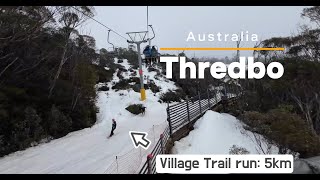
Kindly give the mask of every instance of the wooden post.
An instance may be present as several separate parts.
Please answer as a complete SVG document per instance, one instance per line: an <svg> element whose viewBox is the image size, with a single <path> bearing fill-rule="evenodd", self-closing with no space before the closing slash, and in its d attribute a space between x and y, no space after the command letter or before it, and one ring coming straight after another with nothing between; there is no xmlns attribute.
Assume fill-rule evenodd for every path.
<svg viewBox="0 0 320 180"><path fill-rule="evenodd" d="M226 94L228 100L229 98L229 89L228 84L225 84L226 90Z"/></svg>
<svg viewBox="0 0 320 180"><path fill-rule="evenodd" d="M172 128L170 116L169 104L168 102L167 113L167 119L169 126L170 136L171 138L172 132Z"/></svg>
<svg viewBox="0 0 320 180"><path fill-rule="evenodd" d="M225 93L222 97L222 101L221 99L223 107L223 112L226 112L226 104L228 100L228 95L227 86L225 82L224 84L224 88L225 92L224 90Z"/></svg>
<svg viewBox="0 0 320 180"><path fill-rule="evenodd" d="M218 93L217 94L218 91L213 92L215 93L215 104L218 104L218 99L217 95Z"/></svg>
<svg viewBox="0 0 320 180"><path fill-rule="evenodd" d="M189 105L189 99L187 96L186 100L187 106L187 114L188 122L190 125L190 118Z"/></svg>
<svg viewBox="0 0 320 180"><path fill-rule="evenodd" d="M163 136L164 138L163 134L160 134L161 148L161 153L164 154L165 152L163 140Z"/></svg>
<svg viewBox="0 0 320 180"><path fill-rule="evenodd" d="M147 157L147 162L148 174L152 174L152 161L153 155L151 154L150 153Z"/></svg>
<svg viewBox="0 0 320 180"><path fill-rule="evenodd" d="M117 173L119 173L118 170L118 166L117 155L116 157L116 161Z"/></svg>
<svg viewBox="0 0 320 180"><path fill-rule="evenodd" d="M232 98L234 93L232 84L230 84L230 89L229 87L230 90L230 94L231 92L230 97L231 98Z"/></svg>
<svg viewBox="0 0 320 180"><path fill-rule="evenodd" d="M225 88L226 96L227 100L229 97L229 93L228 90L229 92L228 86L229 85L225 83Z"/></svg>
<svg viewBox="0 0 320 180"><path fill-rule="evenodd" d="M208 109L212 108L211 107L210 102L210 98L209 89L207 89L207 93L208 101Z"/></svg>
<svg viewBox="0 0 320 180"><path fill-rule="evenodd" d="M200 114L202 114L201 102L201 98L200 91L198 91L198 96L199 104Z"/></svg>
<svg viewBox="0 0 320 180"><path fill-rule="evenodd" d="M219 90L216 95L217 99L217 102L220 102L222 98L224 93L223 92L225 91ZM223 88L223 90L224 90L224 89Z"/></svg>

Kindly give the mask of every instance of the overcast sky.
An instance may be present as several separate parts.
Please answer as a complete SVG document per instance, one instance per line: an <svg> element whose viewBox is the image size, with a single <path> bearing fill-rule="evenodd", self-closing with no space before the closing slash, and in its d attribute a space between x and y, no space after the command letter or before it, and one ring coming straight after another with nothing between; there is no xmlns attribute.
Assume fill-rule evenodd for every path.
<svg viewBox="0 0 320 180"><path fill-rule="evenodd" d="M216 34L219 32L222 34L237 34L242 31L246 33L247 30L250 38L252 34L257 34L259 39L263 40L271 37L288 36L296 33L299 25L308 23L308 21L300 17L303 7L299 6L257 7L253 6L245 7L226 7L220 6L216 7L190 6L177 6L173 7L157 6L149 6L149 22L154 28L156 36L151 44L160 47L236 47L236 43L231 41L229 37L227 42L223 41L219 42L216 38L213 42L206 41L204 42L196 41L198 42L186 41L189 33L192 32L196 35L201 34ZM94 18L127 38L126 32L139 31L145 31L147 28L147 6L141 6L122 7L112 6L108 7L104 6L95 6L96 14ZM96 41L96 45L98 49L111 47L107 42L107 29L92 20L88 20L82 27L80 32L95 37ZM232 51L187 51L187 55L193 57L194 55L197 57L220 57L231 56L236 53ZM122 38L111 32L110 35L110 40L115 46L124 47L128 46L127 42ZM240 47L253 47L254 42L247 42L243 41ZM242 51L241 54L247 56L253 53L249 51ZM170 51L171 54L177 54L179 51ZM143 49L147 44L142 44ZM160 53L165 53L161 50Z"/></svg>

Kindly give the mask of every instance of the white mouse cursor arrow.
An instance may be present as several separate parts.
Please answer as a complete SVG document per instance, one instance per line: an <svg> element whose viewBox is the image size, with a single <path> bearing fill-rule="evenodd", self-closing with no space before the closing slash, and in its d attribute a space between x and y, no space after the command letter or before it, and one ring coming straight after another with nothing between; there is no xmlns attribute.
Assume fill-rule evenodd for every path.
<svg viewBox="0 0 320 180"><path fill-rule="evenodd" d="M129 134L133 143L135 148L138 148L140 146L145 149L148 149L151 144L151 141L146 138L147 135L149 135L145 132L129 131Z"/></svg>

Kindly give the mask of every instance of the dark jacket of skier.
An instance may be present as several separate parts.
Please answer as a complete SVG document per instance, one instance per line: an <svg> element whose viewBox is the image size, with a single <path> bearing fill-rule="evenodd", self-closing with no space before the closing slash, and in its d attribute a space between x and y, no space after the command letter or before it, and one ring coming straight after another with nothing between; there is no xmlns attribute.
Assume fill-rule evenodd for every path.
<svg viewBox="0 0 320 180"><path fill-rule="evenodd" d="M112 128L110 136L112 136L114 133L115 128L116 129L117 124L115 120L116 119L112 119Z"/></svg>

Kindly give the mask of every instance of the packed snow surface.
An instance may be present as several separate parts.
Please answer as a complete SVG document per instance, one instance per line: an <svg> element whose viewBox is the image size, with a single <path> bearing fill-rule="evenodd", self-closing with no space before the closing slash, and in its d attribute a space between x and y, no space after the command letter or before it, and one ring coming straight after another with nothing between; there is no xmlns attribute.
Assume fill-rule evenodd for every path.
<svg viewBox="0 0 320 180"><path fill-rule="evenodd" d="M209 110L195 123L194 127L195 129L190 132L189 135L179 141L176 141L172 150L174 154L229 154L230 149L234 144L238 147L242 147L249 151L251 155L252 154L263 154L267 149L267 145L264 139L261 135L257 134L254 135L251 131L247 131L243 128L243 124L237 119L233 116L228 114L222 114ZM276 153L278 152L276 147L271 147L271 153ZM258 142L262 143L262 148L259 147Z"/></svg>
<svg viewBox="0 0 320 180"><path fill-rule="evenodd" d="M156 142L167 125L166 118L167 118L166 109L167 105L158 102L161 95L169 90L173 90L177 89L174 82L167 80L162 76L157 75L154 71L148 72L147 68L143 66L143 71L145 76L144 81L153 80L161 89L159 93L154 93L150 90L146 90L147 100L143 102L140 101L140 93L135 92L131 89L115 91L110 88L120 80L117 74L119 70L114 73L112 81L105 84L98 84L97 87L104 85L109 87L110 91L98 91L96 104L99 109L97 116L97 122L92 127L70 133L64 137L43 144L10 154L0 159L0 173L69 173L137 173L144 161L146 156ZM254 135L247 131L248 135L243 134L244 130L242 125L239 120L232 116L227 114L221 114L211 111L207 111L205 115L196 122L195 128L188 136L176 142L173 148L173 152L179 154L228 154L230 148L234 145L246 148L252 154L260 153L259 149L254 141ZM151 146L147 151L134 148L129 135L129 131L141 131L148 132L148 137L151 141ZM147 107L145 115L134 115L124 109L129 105L140 103ZM112 123L112 117L117 121L117 127L113 137L107 138L110 134ZM120 63L125 69L129 70L131 66L129 65L127 59ZM120 74L126 79L131 77L131 72L127 71ZM138 73L134 76L139 77ZM264 148L267 146L263 143Z"/></svg>
<svg viewBox="0 0 320 180"><path fill-rule="evenodd" d="M109 91L99 91L97 95L97 101L96 103L99 108L96 124L90 128L85 129L70 133L64 137L50 141L52 142L43 144L10 154L0 159L0 173L109 173L105 170L114 165L116 155L122 158L123 164L131 164L130 159L134 159L134 157L129 157L131 151L134 147L128 133L130 131L144 131L149 133L148 138L152 141L151 144L155 144L155 142L166 126L166 103L162 104L158 102L160 94L177 88L172 81L165 81L163 77L159 77L155 79L156 72L150 72L144 67L143 69L144 73L150 80L154 80L157 85L161 87L161 92L155 94L150 90L146 90L147 99L144 103L140 101L140 94L132 90L124 90L116 91L111 89L112 83L119 81L117 75L118 69L114 74L112 82L106 84L110 89ZM124 109L129 105L136 103L142 103L147 107L145 115L134 115ZM111 130L112 122L112 118L115 118L117 125L114 136L108 139ZM135 170L129 171L122 171L126 173L134 173L139 167L141 161L134 161ZM130 66L126 59L120 64L129 70ZM130 72L121 73L124 78L129 78ZM104 85L100 83L98 86Z"/></svg>

